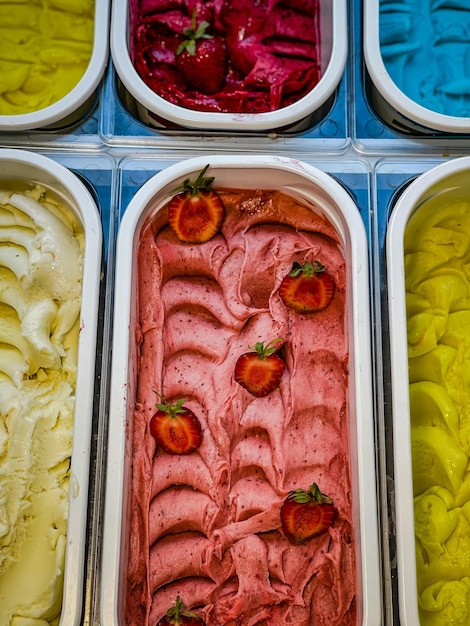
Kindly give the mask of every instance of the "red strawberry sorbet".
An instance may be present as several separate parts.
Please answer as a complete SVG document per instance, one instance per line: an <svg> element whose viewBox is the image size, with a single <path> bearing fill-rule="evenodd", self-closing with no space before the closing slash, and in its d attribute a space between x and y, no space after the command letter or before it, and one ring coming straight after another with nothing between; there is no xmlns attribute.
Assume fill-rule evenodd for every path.
<svg viewBox="0 0 470 626"><path fill-rule="evenodd" d="M193 110L238 113L256 113L273 111L294 103L311 91L321 78L320 55L320 27L319 0L198 0L131 0L129 16L130 36L130 56L138 74L153 91L171 103ZM178 69L177 50L185 38L184 31L191 27L194 13L197 25L204 21L208 23L207 32L216 40L225 43L226 59L213 59L214 73L225 66L225 77L220 88L214 93L203 93L191 86Z"/></svg>
<svg viewBox="0 0 470 626"><path fill-rule="evenodd" d="M186 606L202 615L209 626L332 626L357 625L355 544L349 459L348 356L345 259L334 226L319 213L280 191L218 189L226 212L219 234L205 244L180 243L168 225L167 206L148 218L141 232L138 256L138 319L135 348L138 355L137 401L130 438L134 450L129 509L131 535L124 540L129 549L125 620L126 626L154 626L179 595ZM192 455L174 456L157 448L148 428L156 405L156 391L172 402L184 396L186 406L198 415L202 429L202 444ZM314 483L334 501L336 515L325 532L302 545L293 545L282 531L280 509L289 491L308 488ZM302 263L319 260L335 280L334 298L324 311L302 316L286 307L279 296L279 284L295 262ZM268 338L281 338L279 350L286 364L279 387L264 397L254 397L234 380L236 360L251 346Z"/></svg>

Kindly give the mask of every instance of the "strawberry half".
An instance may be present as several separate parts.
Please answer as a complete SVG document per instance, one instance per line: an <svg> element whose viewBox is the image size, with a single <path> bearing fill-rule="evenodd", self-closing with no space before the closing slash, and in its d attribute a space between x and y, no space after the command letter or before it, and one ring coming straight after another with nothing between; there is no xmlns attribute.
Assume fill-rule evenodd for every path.
<svg viewBox="0 0 470 626"><path fill-rule="evenodd" d="M203 626L205 623L203 619L197 614L184 608L184 604L182 603L179 594L176 599L175 606L168 609L167 613L158 621L157 626Z"/></svg>
<svg viewBox="0 0 470 626"><path fill-rule="evenodd" d="M184 29L183 33L185 38L176 50L176 67L187 84L194 89L206 95L210 95L219 91L223 84L226 72L227 56L225 42L221 37L214 36L206 32L209 24L206 20L196 26L196 11L192 11L192 27Z"/></svg>
<svg viewBox="0 0 470 626"><path fill-rule="evenodd" d="M265 346L263 342L258 342L253 346L248 347L253 352L248 352L241 355L236 362L234 376L236 381L255 397L264 397L278 387L285 369L285 363L275 352L277 343L283 339L277 339L270 342Z"/></svg>
<svg viewBox="0 0 470 626"><path fill-rule="evenodd" d="M186 243L203 243L209 240L218 232L224 216L224 208L221 200L216 191L210 188L215 177L204 177L209 165L206 165L193 183L189 178L185 180L182 186L175 191L176 195L169 201L168 208L169 225L179 240Z"/></svg>
<svg viewBox="0 0 470 626"><path fill-rule="evenodd" d="M150 431L157 443L162 449L171 454L184 455L194 452L200 445L202 441L202 429L198 418L189 408L183 407L185 399L180 399L174 404L170 404L160 397L162 401L156 405L158 410L151 419L150 424Z"/></svg>
<svg viewBox="0 0 470 626"><path fill-rule="evenodd" d="M336 511L331 498L321 493L318 485L315 483L311 485L309 490L299 489L290 491L280 510L282 528L286 537L291 543L300 544L308 541L313 538L322 534L330 527L334 519Z"/></svg>
<svg viewBox="0 0 470 626"><path fill-rule="evenodd" d="M324 310L330 303L333 297L335 289L335 284L333 279L324 266L319 261L307 262L303 265L295 261L291 270L281 283L279 290L279 294L282 300L287 307L297 312L302 314L318 312Z"/></svg>

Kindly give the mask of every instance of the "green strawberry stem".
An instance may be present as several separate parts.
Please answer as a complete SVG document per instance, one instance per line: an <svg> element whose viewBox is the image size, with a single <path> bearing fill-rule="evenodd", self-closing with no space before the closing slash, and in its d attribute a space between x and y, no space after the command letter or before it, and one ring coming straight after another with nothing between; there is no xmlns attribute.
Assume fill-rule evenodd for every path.
<svg viewBox="0 0 470 626"><path fill-rule="evenodd" d="M328 504L332 504L333 500L328 496L322 493L321 492L317 484L313 483L308 490L301 489L297 489L289 492L288 499L300 504L315 502L320 504L324 503Z"/></svg>
<svg viewBox="0 0 470 626"><path fill-rule="evenodd" d="M199 39L211 39L213 36L205 32L209 25L208 21L202 21L196 28L196 21L197 9L195 8L192 14L192 26L184 29L183 34L186 38L178 47L176 51L176 55L182 54L181 53L186 50L191 56L194 56L196 52L196 41Z"/></svg>
<svg viewBox="0 0 470 626"><path fill-rule="evenodd" d="M303 273L306 276L311 276L317 273L323 272L327 268L318 261L314 260L315 265L308 261L303 265L295 261L289 274L290 277L296 277Z"/></svg>
<svg viewBox="0 0 470 626"><path fill-rule="evenodd" d="M199 172L198 176L193 183L190 178L185 179L182 185L176 189L173 193L176 194L182 192L187 192L191 195L194 196L198 195L199 191L209 189L213 182L215 177L205 177L204 175L211 164L208 164Z"/></svg>
<svg viewBox="0 0 470 626"><path fill-rule="evenodd" d="M175 606L168 609L167 613L167 617L171 619L174 624L181 624L181 616L191 617L200 620L199 616L195 613L191 611L184 608L184 604L181 600L179 594L176 599Z"/></svg>
<svg viewBox="0 0 470 626"><path fill-rule="evenodd" d="M159 410L168 413L169 417L175 418L177 415L185 412L183 405L186 400L185 398L181 398L175 403L171 403L167 402L163 396L154 390L154 393L160 398L161 402L156 404L156 406Z"/></svg>
<svg viewBox="0 0 470 626"><path fill-rule="evenodd" d="M276 351L276 344L283 340L282 338L277 338L264 345L264 342L258 342L253 346L249 346L249 349L256 352L258 354L258 358L262 360L271 355Z"/></svg>

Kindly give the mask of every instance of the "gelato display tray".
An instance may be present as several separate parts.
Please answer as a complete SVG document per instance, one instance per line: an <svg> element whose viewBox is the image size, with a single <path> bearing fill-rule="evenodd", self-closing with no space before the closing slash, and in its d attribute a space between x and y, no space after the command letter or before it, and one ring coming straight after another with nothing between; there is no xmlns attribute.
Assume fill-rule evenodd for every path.
<svg viewBox="0 0 470 626"><path fill-rule="evenodd" d="M433 158L397 159L385 157L377 162L374 173L373 257L377 330L377 353L383 357L376 365L379 462L383 469L381 475L383 500L384 559L389 561L384 570L389 573L386 606L390 608L389 624L419 623L415 557L413 486L417 490L437 477L431 467L440 465L438 452L435 463L426 464L425 477L412 479L412 456L418 472L417 451L429 448L423 459L433 457L432 439L426 440L432 423L438 428L437 407L444 408L443 397L448 418L455 413L447 392L439 387L442 383L439 373L439 353L446 350L446 338L435 354L436 370L426 369L424 359L416 351L414 364L410 366L410 393L408 387L407 353L402 344L406 329L404 294L403 235L405 226L418 209L435 199L436 232L444 233L448 227L457 234L460 222L465 219L467 158L442 160ZM450 581L452 575L445 558L441 565L436 565L436 551L430 550L426 571L433 562L433 568L426 576L433 577L436 596L443 584L438 575L447 567ZM432 536L438 528L431 523L428 531L430 540L443 545L439 554L452 554L454 538L447 541L452 533ZM458 276L458 268L447 270L443 267L426 273L421 284L441 280L440 275ZM458 491L458 481L451 487L442 474L441 496L448 489ZM417 539L420 543L419 556L429 548L425 539L421 547L422 529L418 531ZM423 561L418 557L421 593L426 579L423 575ZM415 416L412 424L415 429L410 443L410 405ZM442 610L441 600L435 600L431 610L436 613ZM456 213L454 218L449 208L453 204L462 213L461 220ZM417 409L418 401L430 412L427 417ZM423 352L433 358L433 342ZM426 515L421 514L418 530L426 524ZM425 593L419 604L422 608L428 606ZM419 508L424 496L417 495L415 505ZM434 307L431 291L425 295ZM453 592L448 595L449 607L452 603ZM455 517L459 507L452 505ZM438 511L429 504L429 512ZM407 273L413 267L407 262ZM442 445L442 454L449 449ZM410 315L414 312L409 301ZM440 491L434 487L429 493ZM419 378L424 373L425 383ZM410 253L410 243L405 249ZM441 292L445 301L445 289ZM441 220L439 211L445 215Z"/></svg>
<svg viewBox="0 0 470 626"><path fill-rule="evenodd" d="M377 51L382 40L384 47L392 36L394 25L399 24L396 36L400 40L396 45L397 54L406 55L406 39L403 34L411 29L416 33L426 33L427 41L430 37L431 24L428 11L414 11L412 3L390 3L392 13L387 13L387 3L380 0L364 0L364 8L361 2L353 2L351 16L354 23L354 46L350 61L352 70L351 133L354 147L360 154L377 155L416 152L420 153L457 155L470 149L468 116L456 117L433 113L404 95L393 83L385 68L382 56ZM438 15L434 23L443 23L450 18L445 12L449 11L453 14L452 20L459 19L458 3L446 9L445 3L436 3L435 11ZM450 33L448 47L456 46L463 52L466 44L457 37L454 43ZM417 82L421 76L429 78L430 69L426 66L415 70ZM445 54L443 58L448 67L456 70L461 67ZM384 16L381 23L379 17L382 5ZM393 47L390 43L390 58L393 59ZM426 64L426 57L421 56L421 63ZM462 53L456 51L457 57ZM462 83L466 80L463 74ZM436 116L440 123L435 121Z"/></svg>
<svg viewBox="0 0 470 626"><path fill-rule="evenodd" d="M470 12L465 2L438 2L420 6L411 1L394 4L376 0L364 0L364 29L363 46L365 65L371 81L370 94L376 110L393 126L423 135L441 133L464 135L470 133L468 97L468 85L470 78L466 64L466 32L470 24Z"/></svg>
<svg viewBox="0 0 470 626"><path fill-rule="evenodd" d="M145 619L144 597L139 591L147 579L143 570L146 562L145 536L139 528L147 527L145 521L139 521L152 483L150 476L139 486L140 462L136 457L134 471L131 471L133 445L143 459L142 469L150 463L155 465L155 481L165 480L166 472L171 472L170 466L183 467L177 457L171 461L161 451L154 456L145 418L155 397L147 397L144 391L146 383L173 397L177 388L186 389L192 405L198 405L204 415L204 438L200 453L194 453L193 460L200 482L195 482L175 469L173 484L152 495L150 509L169 498L175 490L182 495L188 490L188 507L191 492L198 503L207 502L193 521L175 501L173 513L168 510L159 524L157 515L149 535L161 536L161 540L151 539L149 582L158 586L151 609L150 621L156 620L162 609L165 597L168 603L171 590L179 589L178 580L182 576L186 577L180 582L185 595L191 599L204 586L211 585L214 598L205 609L210 624L211 619L226 619L221 614L239 615L237 620L256 619L263 621L262 615L278 615L293 611L304 615L303 620L309 618L303 613L319 610L314 599L311 609L300 598L296 601L297 590L288 591L287 581L281 582L286 574L279 571L272 558L267 560L270 582L259 583L259 596L255 593L246 607L242 606L247 575L241 566L239 551L243 551L247 541L259 553L266 540L265 549L283 552L288 571L290 559L307 555L301 547L297 553L288 545L279 528L279 499L290 481L299 473L311 477L304 480L312 480L315 473L329 488L338 501L337 526L334 524L329 541L332 552L326 559L340 559L340 570L355 562L355 568L345 575L355 589L352 597L346 594L334 609L338 623L343 619L343 610L349 619L357 619L357 624L379 624L381 614L377 511L374 497L375 478L374 424L372 418L372 381L367 378L371 367L366 231L363 219L368 220L368 210L361 215L353 200L355 190L368 191L368 171L352 166L338 172L338 178L350 176L353 183L351 194L334 178L308 164L282 157L252 156L241 160L235 156L211 156L208 171L214 176L221 194L224 188L278 190L277 193L292 195L299 202L303 200L310 206L304 218L295 218L299 210L292 205L292 216L280 213L278 218L281 237L288 244L289 236L298 239L298 254L302 256L301 247L310 249L309 237L289 224L294 218L304 220L303 230L323 230L321 219L329 219L338 237L338 245L345 257L340 266L345 271L345 282L338 276L337 298L345 297L347 309L340 315L340 327L344 324L345 344L330 343L326 336L324 350L318 337L316 349L319 355L324 352L329 365L325 372L319 361L317 375L326 375L331 384L331 393L336 394L340 383L339 370L334 364L339 357L331 356L346 349L349 366L347 367L349 381L344 389L347 390L342 402L336 403L340 415L349 420L341 427L323 419L323 392L319 390L311 400L312 428L318 437L318 461L303 450L302 445L309 447L307 440L302 444L302 436L294 446L298 454L306 454L309 460L303 471L294 459L281 471L281 450L277 449L276 405L286 392L289 395L289 377L282 388L267 399L268 405L260 404L257 411L257 401L238 400L237 389L229 370L234 357L227 354L212 373L215 346L207 334L206 350L195 347L198 344L198 327L201 333L213 325L216 335L233 336L229 344L237 344L239 334L254 342L258 325L270 325L267 305L262 305L254 287L258 282L256 274L249 278L249 266L243 263L241 242L230 252L224 243L235 224L228 212L226 226L222 225L223 236L216 236L213 244L188 244L178 252L171 252L172 236L164 228L164 221L159 227L162 229L161 247L156 252L166 276L160 297L179 300L186 291L182 272L190 273L189 284L194 286L185 296L192 302L201 290L206 293L206 304L193 304L194 312L182 303L159 304L161 298L148 294L140 304L141 313L136 312L138 293L150 282L150 275L139 275L137 254L146 248L148 239L152 249L153 236L144 224L153 215L158 222L165 219L164 203L171 191L183 178L196 174L205 164L205 158L188 159L164 169L152 176L151 160L126 160L126 166L131 169L122 171L131 178L137 174L143 183L135 194L130 188L132 198L124 212L117 240L114 336L122 338L114 343L111 369L111 399L109 417L108 475L113 475L117 482L108 485L105 514L101 603L101 619L103 624L122 624L143 611L139 621ZM274 238L275 210L269 199L265 210L254 206L246 196L246 217L251 224L244 235L248 249L255 245L256 234L264 238L264 228L268 237ZM247 294L238 302L235 293L224 308L220 301L223 276L233 263L242 263L247 278L239 280ZM157 337L163 330L158 322L160 306L176 325L179 318L189 316L188 323L192 322L194 341L181 337L181 330L173 334L167 325L164 335L169 338L165 354L156 348ZM283 418L280 423L286 431L286 438L291 428L306 428L300 387L292 385L290 417L285 424ZM302 580L311 569L310 592L333 610L327 590L330 587L317 578L317 567L321 568L323 549L320 543L314 560ZM258 463L242 462L253 438L259 442L272 440L272 464L261 457ZM245 499L241 491L237 497L234 495L245 481L259 483L261 502L243 513ZM354 556L348 557L342 551L346 549L345 539L337 545L338 533L343 536L343 515L347 515L348 506L352 506L351 529L347 534L354 533ZM293 351L302 350L302 339L297 337L303 319L312 332L317 322L314 318L291 319ZM163 555L170 549L171 540L177 543L187 558L187 574L180 573L179 559L174 557L166 560ZM208 356L202 358L210 370L202 380L198 371L182 364L210 351ZM226 450L225 439L235 426L230 426L229 414L240 412L242 423L233 433L233 454ZM331 483L333 467L339 463L344 487L351 481L351 487L346 489L346 501L339 486ZM139 256L139 266L148 266L158 285L158 262ZM221 274L212 278L203 268L203 255L210 253L215 263L213 271ZM221 472L225 475L223 466L228 463L227 471L233 473L231 481L227 476L214 493L209 486ZM282 327L282 311L276 313L276 296L273 290L271 306L273 319L271 333L279 323ZM202 565L197 565L196 553L206 545L208 551L212 545L211 565L203 558ZM322 245L327 249L327 236L325 231L318 241L317 238L309 255L313 253L322 256ZM273 412L273 425L264 424L261 414L262 406L268 407L270 402ZM158 366L144 363L154 353L167 374L162 383ZM215 407L203 402L206 381L208 394L215 384ZM220 522L211 530L210 514L211 507L219 510ZM300 364L296 366L294 354L289 376L301 375ZM224 505L233 508L234 520L225 519ZM225 371L227 373L226 390L216 382ZM177 254L170 266L164 265L164 256ZM322 432L331 439L331 448L322 444ZM156 322L143 321L144 308ZM265 278L269 277L269 252L266 258ZM247 529L254 524L263 524L258 532ZM332 327L335 325L328 315L324 322ZM187 256L193 258L194 266L187 266ZM222 496L225 483L231 495ZM261 555L252 561L262 567ZM170 297L170 284L175 286L175 295ZM175 583L163 582L176 575ZM141 544L141 551L137 555L133 549ZM210 304L209 295L216 298L215 304ZM219 403L229 403L222 412ZM142 361L135 359L142 349ZM269 440L266 440L261 433L269 433ZM132 582L125 582L128 571ZM247 303L252 289L252 304ZM168 470L159 466L168 462ZM170 374L176 368L176 379ZM149 300L157 298L149 308ZM349 452L340 452L344 445ZM190 378L195 386L188 387ZM236 513L237 500L241 508ZM277 254L282 258L281 246ZM263 210L269 213L263 218ZM215 269L227 257L218 270ZM121 193L121 202L126 201ZM256 247L251 252L258 254ZM315 550L315 541L310 549Z"/></svg>
<svg viewBox="0 0 470 626"><path fill-rule="evenodd" d="M97 91L89 109L83 117L71 124L67 124L61 128L49 129L34 129L26 131L20 131L4 130L0 131L0 144L4 146L34 148L65 150L85 151L102 148L102 143L99 134L102 104L102 83L97 87Z"/></svg>
<svg viewBox="0 0 470 626"><path fill-rule="evenodd" d="M2 48L0 54L2 62L2 81L0 111L0 136L25 131L40 132L36 129L61 130L79 125L90 113L96 103L99 89L108 61L110 0L97 0L73 5L57 3L32 3L31 7L24 3L3 3L1 7Z"/></svg>
<svg viewBox="0 0 470 626"><path fill-rule="evenodd" d="M2 217L2 339L2 413L4 428L2 448L2 555L1 606L2 620L46 617L59 623L80 624L84 613L83 600L87 577L90 477L95 460L92 439L99 415L95 405L96 382L100 374L99 347L101 292L104 288L102 254L103 233L98 212L109 208L99 205L103 196L87 177L70 169L65 164L45 155L17 149L0 149L0 166ZM68 164L83 167L83 157L69 156ZM96 167L100 169L110 161L106 156ZM108 179L108 192L112 190L112 180Z"/></svg>
<svg viewBox="0 0 470 626"><path fill-rule="evenodd" d="M320 0L306 0L298 5L285 6L281 3L267 4L239 2L194 7L191 14L183 7L141 4L132 0L117 0L113 3L111 27L111 54L119 79L120 92L124 103L140 119L151 127L239 133L250 132L281 132L285 129L307 128L323 118L341 79L346 64L348 43L346 0L331 3ZM210 63L197 55L198 41Z"/></svg>
<svg viewBox="0 0 470 626"><path fill-rule="evenodd" d="M231 150L252 152L260 149L270 152L281 152L293 150L303 153L318 150L330 154L344 153L349 147L348 111L349 68L347 64L344 73L332 95L322 110L322 116L304 130L251 132L219 132L208 129L194 130L178 130L153 128L141 121L125 107L118 92L118 80L112 62L104 85L103 102L100 121L100 133L103 143L113 148L123 148L127 150L153 148L168 150L178 149L226 151L228 145Z"/></svg>

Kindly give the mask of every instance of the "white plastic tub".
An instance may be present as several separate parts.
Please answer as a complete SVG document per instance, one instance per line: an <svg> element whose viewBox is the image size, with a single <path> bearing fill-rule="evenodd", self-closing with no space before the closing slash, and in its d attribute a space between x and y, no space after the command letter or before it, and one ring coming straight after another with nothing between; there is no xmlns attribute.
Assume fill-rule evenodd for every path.
<svg viewBox="0 0 470 626"><path fill-rule="evenodd" d="M375 626L382 622L378 540L374 436L372 401L367 244L364 226L358 210L348 193L328 175L307 164L292 159L270 156L213 156L209 158L190 158L161 171L140 188L127 207L118 233L114 317L114 330L106 498L104 526L101 597L101 623L105 626L123 626L129 540L128 536L132 512L129 505L132 468L132 433L137 381L136 361L138 348L135 343L137 318L137 255L143 224L151 216L157 216L175 189L187 178L193 178L210 161L208 175L215 176L216 186L249 189L277 189L316 206L316 211L328 218L337 232L342 252L347 261L347 322L349 365L349 380L347 398L350 413L349 446L351 456L349 469L352 488L353 524L355 539L357 624Z"/></svg>
<svg viewBox="0 0 470 626"><path fill-rule="evenodd" d="M435 337L423 330L422 339L427 345L422 349L413 338L422 337L411 329L418 327L407 322L405 291L405 278L410 269L416 269L421 261L416 257L405 262L404 234L410 219L416 215L423 215L436 222L436 230L442 232L442 261L436 270L431 262L420 283L417 273L409 283L419 285L434 278L447 279L434 294L429 290L419 290L428 303L426 310L423 301L410 308L410 320L422 310L426 314L435 313L447 326L451 313L465 311L464 301L459 305L459 292L454 290L455 302L450 307L448 317L445 311L446 294L451 291L453 278L460 275L456 263L446 275L444 258L446 250L459 249L463 256L463 240L467 237L463 212L445 217L441 211L447 206L468 206L470 159L465 157L443 163L418 176L403 192L395 204L389 221L386 242L386 252L390 338L394 465L394 495L400 623L409 626L420 623L418 608L419 585L423 586L422 594L428 586L419 580L418 565L423 560L415 554L428 551L426 544L418 550L415 538L415 514L414 505L423 502L423 494L429 493L435 467L440 467L440 457L434 453L424 430L430 428L437 433L437 450L457 450L454 438L436 417L440 410L453 429L451 416L457 415L455 399L446 388L444 375L440 375L438 350L448 350L447 346L466 345L444 339L442 327ZM457 607L452 608L451 593L443 600L440 595L443 580L437 583L427 594L426 606L433 596L432 617L447 624L454 609L462 615L470 613L470 608L465 601L457 600ZM428 558L431 565L438 553L443 557L448 553L447 541L454 542L459 540L451 533L440 535L439 525L435 521L434 530L430 530L427 540L435 546L424 559ZM423 361L410 360L419 355L424 359L434 355L434 367L423 369ZM422 450L422 459L429 459L429 464L418 466L414 450ZM463 459L466 467L466 455L460 452L449 460L449 472L456 458ZM450 507L456 512L461 505L456 494L451 494L455 501ZM455 372L451 357L446 363L449 372ZM433 582L436 576L429 568L426 574ZM442 298L438 311L432 300ZM451 567L444 578L452 582ZM464 369L460 369L460 377L464 387ZM458 483L457 462L453 470ZM464 574L457 572L454 579L459 580ZM428 226L422 226L423 233L429 233ZM465 556L461 545L456 551ZM443 481L450 493L452 488ZM445 246L446 232L449 245ZM418 445L421 440L429 444ZM409 345L411 346L409 367Z"/></svg>
<svg viewBox="0 0 470 626"><path fill-rule="evenodd" d="M455 110L451 100L457 100L459 91L461 103L468 111L467 100L469 76L465 74L464 55L467 43L463 33L470 20L470 14L463 3L443 3L434 3L434 8L426 7L418 2L414 5L404 1L397 3L388 3L384 0L364 0L363 16L363 47L365 63L371 82L370 99L377 113L391 126L406 133L432 134L437 132L467 135L470 131L470 116L467 112L460 116L450 113ZM383 48L387 43L390 54L401 54L403 66L422 64L417 71L418 81L409 88L420 89L419 95L414 98L404 93L391 76L384 61ZM434 29L430 56L426 54L421 35ZM397 40L394 44L392 33L395 29ZM434 57L440 55L438 67ZM439 100L435 106L429 98Z"/></svg>
<svg viewBox="0 0 470 626"><path fill-rule="evenodd" d="M101 267L102 229L97 207L90 193L81 181L69 170L48 157L22 150L2 149L0 153L0 189L24 191L39 185L68 208L83 228L85 245L82 273L82 287L76 382L71 460L69 472L68 509L63 592L58 586L58 600L62 602L60 625L79 626L82 619L85 576L85 558L88 508L88 485L89 481L95 376L96 348ZM29 568L22 569L25 581L34 581L38 577L37 560L30 553ZM67 457L70 448L60 449L67 444L60 439L57 445L49 448L51 454ZM33 608L30 586L26 583L21 593L25 600L27 611ZM17 301L9 299L8 290L0 297L3 307L13 302L12 306L17 306ZM2 245L10 245L5 241L17 241L3 238ZM51 541L50 532L42 541ZM41 573L45 564L41 562Z"/></svg>
<svg viewBox="0 0 470 626"><path fill-rule="evenodd" d="M69 93L56 102L44 108L28 113L13 115L0 115L0 133L40 129L57 129L71 126L79 121L89 113L94 104L97 92L107 65L109 53L109 34L110 0L95 0L93 52L87 68L81 79Z"/></svg>
<svg viewBox="0 0 470 626"><path fill-rule="evenodd" d="M321 38L321 65L322 77L312 91L297 102L275 111L252 114L242 113L207 112L192 110L171 103L154 93L140 77L132 63L129 52L129 0L115 0L112 7L111 36L111 54L116 71L123 88L121 94L127 108L135 113L138 118L151 126L172 128L179 127L204 131L214 130L221 131L272 131L297 125L306 126L311 122L311 118L326 114L325 107L331 107L332 99L343 75L346 63L348 40L346 0L337 0L330 2L322 0L320 4Z"/></svg>

